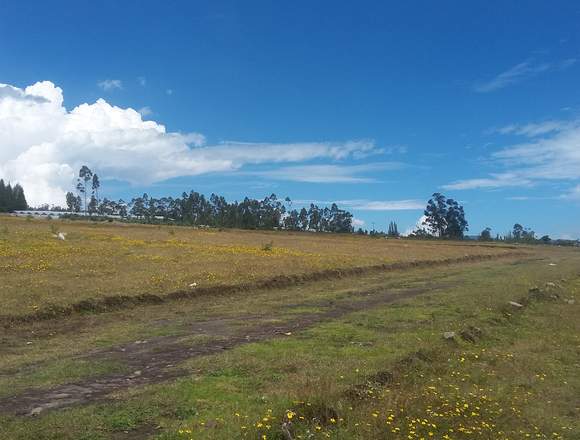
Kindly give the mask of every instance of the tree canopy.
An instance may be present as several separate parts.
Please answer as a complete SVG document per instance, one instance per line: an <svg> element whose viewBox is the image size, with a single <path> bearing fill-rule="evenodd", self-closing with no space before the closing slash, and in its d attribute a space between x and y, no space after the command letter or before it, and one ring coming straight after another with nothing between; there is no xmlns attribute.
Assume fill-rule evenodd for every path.
<svg viewBox="0 0 580 440"><path fill-rule="evenodd" d="M465 232L468 231L468 223L465 217L464 208L456 201L446 197L440 193L434 193L428 203L424 212L425 218L423 224L429 228L436 237L445 238L460 239L464 237Z"/></svg>
<svg viewBox="0 0 580 440"><path fill-rule="evenodd" d="M9 212L17 210L24 210L28 208L28 205L25 196L23 188L18 184L13 186L9 183L5 184L4 180L0 179L0 212Z"/></svg>
<svg viewBox="0 0 580 440"><path fill-rule="evenodd" d="M262 200L251 199L247 197L240 201L229 202L222 196L213 194L208 198L198 192L192 191L177 198L168 197L154 198L147 194L133 199L127 204L111 201L105 198L99 205L99 213L106 215L121 215L125 214L145 221L166 220L176 221L183 224L250 229L268 229L283 228L291 230L308 230L320 232L352 232L352 213L338 208L336 204L322 208L312 203L309 208L291 209L292 201L288 198L281 200L274 193Z"/></svg>
<svg viewBox="0 0 580 440"><path fill-rule="evenodd" d="M400 235L399 231L398 230L398 226L396 222L392 221L389 224L388 229L387 236L392 237L399 237Z"/></svg>

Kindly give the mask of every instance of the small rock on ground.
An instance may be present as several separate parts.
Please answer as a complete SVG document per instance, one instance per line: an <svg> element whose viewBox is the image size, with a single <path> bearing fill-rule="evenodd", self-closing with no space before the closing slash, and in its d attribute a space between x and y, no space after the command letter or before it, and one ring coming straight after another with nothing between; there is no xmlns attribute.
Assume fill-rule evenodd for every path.
<svg viewBox="0 0 580 440"><path fill-rule="evenodd" d="M523 305L517 302L513 301L509 301L509 304L517 308L522 308L523 306Z"/></svg>

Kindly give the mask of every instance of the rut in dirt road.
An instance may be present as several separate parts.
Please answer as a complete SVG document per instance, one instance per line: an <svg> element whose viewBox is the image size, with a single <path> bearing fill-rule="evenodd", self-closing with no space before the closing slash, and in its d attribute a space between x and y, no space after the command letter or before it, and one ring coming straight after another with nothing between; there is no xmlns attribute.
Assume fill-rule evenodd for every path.
<svg viewBox="0 0 580 440"><path fill-rule="evenodd" d="M310 313L294 316L287 321L274 323L265 321L264 317L248 316L199 322L192 325L190 336L207 336L215 339L204 342L183 342L183 336L166 336L119 346L82 355L82 359L107 360L120 361L133 373L108 375L42 390L32 389L11 397L0 399L0 413L25 416L36 416L48 410L68 407L96 402L103 399L112 392L132 387L162 382L189 374L186 370L177 370L174 366L187 359L215 354L247 343L263 341L308 328L321 322L341 317L350 313L367 309L420 295L447 286L443 285L433 285L429 287L409 289L401 291L373 291L360 293L335 304L320 312Z"/></svg>

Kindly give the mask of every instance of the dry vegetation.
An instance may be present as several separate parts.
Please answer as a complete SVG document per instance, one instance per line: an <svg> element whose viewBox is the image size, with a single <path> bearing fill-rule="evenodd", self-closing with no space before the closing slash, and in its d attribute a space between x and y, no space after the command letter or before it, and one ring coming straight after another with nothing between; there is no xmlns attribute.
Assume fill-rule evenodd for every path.
<svg viewBox="0 0 580 440"><path fill-rule="evenodd" d="M71 303L87 297L112 294L167 293L196 282L202 285L225 285L336 268L366 267L386 263L456 259L469 255L504 255L501 259L468 260L444 265L401 266L399 270L373 270L268 289L232 290L222 295L184 296L156 305L143 303L98 314L90 312L27 322L14 322L0 329L0 440L62 440L151 439L159 440L260 439L512 440L543 439L574 440L580 438L580 319L580 253L577 249L542 246L514 248L453 243L375 240L365 237L272 232L196 230L188 228L34 221L2 217L0 229L2 298L10 313L24 313L52 302ZM65 242L51 236L58 230L68 233ZM151 279L164 275L168 281L157 284ZM97 390L104 384L114 384L103 393ZM82 388L91 385L93 392L83 395ZM454 332L454 338L444 339L445 332Z"/></svg>
<svg viewBox="0 0 580 440"><path fill-rule="evenodd" d="M86 299L120 295L158 294L217 285L232 285L263 280L278 276L303 274L327 270L417 261L433 261L477 255L496 255L514 251L507 247L486 245L431 242L411 242L403 240L388 240L346 235L338 237L328 234L273 232L234 230L209 230L180 227L76 222L53 220L37 220L0 216L0 274L2 315L27 315L50 305L66 305ZM66 241L55 238L57 232L66 233Z"/></svg>

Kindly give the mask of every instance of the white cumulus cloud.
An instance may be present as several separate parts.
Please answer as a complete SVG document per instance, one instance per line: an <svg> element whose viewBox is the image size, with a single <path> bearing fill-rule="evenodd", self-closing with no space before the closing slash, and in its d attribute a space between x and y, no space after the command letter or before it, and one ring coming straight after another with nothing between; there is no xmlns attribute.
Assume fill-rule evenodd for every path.
<svg viewBox="0 0 580 440"><path fill-rule="evenodd" d="M69 111L63 106L63 91L51 82L43 81L22 89L0 83L0 178L24 185L29 203L33 205L44 203L63 204L65 192L72 188L78 169L84 164L95 170L102 179L114 179L139 184L149 184L180 176L191 176L205 173L235 171L248 164L282 163L302 162L317 159L337 160L380 152L371 141L355 141L339 143L325 142L310 142L287 144L224 142L214 146L207 145L205 137L198 133L167 132L165 127L157 122L143 119L143 115L134 109L116 107L101 99L91 104L82 104Z"/></svg>

